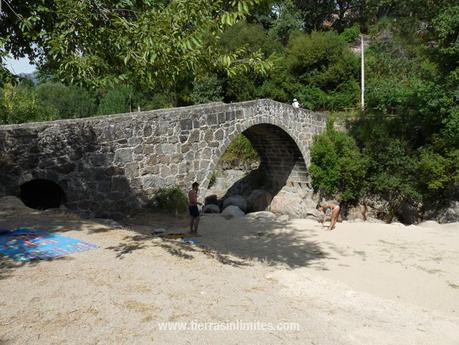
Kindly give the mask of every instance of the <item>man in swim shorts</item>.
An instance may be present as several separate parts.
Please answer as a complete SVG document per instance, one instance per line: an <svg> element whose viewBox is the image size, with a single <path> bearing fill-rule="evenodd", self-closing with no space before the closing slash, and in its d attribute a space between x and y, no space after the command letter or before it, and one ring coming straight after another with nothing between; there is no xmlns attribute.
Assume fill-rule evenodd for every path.
<svg viewBox="0 0 459 345"><path fill-rule="evenodd" d="M200 217L200 213L198 207L199 202L198 204L197 198L199 189L199 185L196 181L192 185L192 189L190 190L188 194L189 204L189 212L191 217L190 228L190 233L196 235L197 235L198 228Z"/></svg>

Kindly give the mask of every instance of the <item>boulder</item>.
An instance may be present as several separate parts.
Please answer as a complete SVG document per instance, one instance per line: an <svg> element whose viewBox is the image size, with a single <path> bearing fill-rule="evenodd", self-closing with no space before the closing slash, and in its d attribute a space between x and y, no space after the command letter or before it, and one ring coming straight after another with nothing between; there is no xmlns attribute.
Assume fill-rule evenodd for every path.
<svg viewBox="0 0 459 345"><path fill-rule="evenodd" d="M25 206L23 202L18 198L14 196L5 196L0 198L0 211L4 211L25 210L29 210L31 209L26 206Z"/></svg>
<svg viewBox="0 0 459 345"><path fill-rule="evenodd" d="M378 196L371 196L364 199L364 203L366 206L366 210L365 217L367 221L370 218L383 219L387 222L393 221L392 220L389 204L390 203L383 199Z"/></svg>
<svg viewBox="0 0 459 345"><path fill-rule="evenodd" d="M396 214L398 220L402 223L406 225L414 224L417 223L418 217L418 212L416 207L408 203L404 202L405 203L402 203L398 210Z"/></svg>
<svg viewBox="0 0 459 345"><path fill-rule="evenodd" d="M319 211L315 209L306 209L305 212L304 218L313 220L317 220L321 219L321 218L323 214Z"/></svg>
<svg viewBox="0 0 459 345"><path fill-rule="evenodd" d="M213 194L206 196L204 202L205 205L209 205L213 204L214 205L218 205L218 198L216 194Z"/></svg>
<svg viewBox="0 0 459 345"><path fill-rule="evenodd" d="M347 211L347 215L346 219L349 221L362 221L366 220L366 207L363 205L358 205L354 207L349 207Z"/></svg>
<svg viewBox="0 0 459 345"><path fill-rule="evenodd" d="M286 214L294 218L305 218L307 214L315 211L314 209L310 209L303 201L301 197L295 194L287 192L281 191L274 197L271 203L271 211L277 214Z"/></svg>
<svg viewBox="0 0 459 345"><path fill-rule="evenodd" d="M223 201L223 209L225 209L229 206L237 206L238 208L244 212L246 212L248 207L247 202L242 196L238 195L234 195L227 198Z"/></svg>
<svg viewBox="0 0 459 345"><path fill-rule="evenodd" d="M247 198L248 208L251 212L263 211L267 209L267 208L270 204L272 200L272 196L269 192L259 189L254 189Z"/></svg>
<svg viewBox="0 0 459 345"><path fill-rule="evenodd" d="M459 222L459 201L452 201L449 205L448 207L442 209L437 213L436 220L440 223L448 223Z"/></svg>
<svg viewBox="0 0 459 345"><path fill-rule="evenodd" d="M221 214L221 215L227 219L233 218L234 217L238 218L239 217L244 217L245 215L245 214L239 207L232 205L230 205L226 207Z"/></svg>
<svg viewBox="0 0 459 345"><path fill-rule="evenodd" d="M274 213L267 211L258 211L260 212L256 212L248 213L247 216L248 218L257 219L257 220L261 219L268 220L273 220L277 217L276 216Z"/></svg>
<svg viewBox="0 0 459 345"><path fill-rule="evenodd" d="M208 204L204 206L202 210L203 213L220 213L220 207L218 205L214 204Z"/></svg>
<svg viewBox="0 0 459 345"><path fill-rule="evenodd" d="M276 219L280 222L285 222L289 221L289 216L287 215L282 215L280 216Z"/></svg>

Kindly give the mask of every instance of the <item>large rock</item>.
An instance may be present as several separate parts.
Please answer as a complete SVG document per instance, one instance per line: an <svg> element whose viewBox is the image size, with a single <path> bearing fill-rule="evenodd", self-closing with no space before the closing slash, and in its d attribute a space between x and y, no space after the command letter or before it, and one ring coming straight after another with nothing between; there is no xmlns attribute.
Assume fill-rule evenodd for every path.
<svg viewBox="0 0 459 345"><path fill-rule="evenodd" d="M278 217L277 220L279 222L288 222L289 220L289 216L287 215L282 215Z"/></svg>
<svg viewBox="0 0 459 345"><path fill-rule="evenodd" d="M402 203L398 210L396 215L398 220L402 223L406 225L414 224L417 223L418 217L418 211L416 207L408 203L404 202L405 203Z"/></svg>
<svg viewBox="0 0 459 345"><path fill-rule="evenodd" d="M267 211L261 211L257 212L248 213L246 218L250 218L260 220L260 219L267 220L272 220L276 219L276 215L274 213Z"/></svg>
<svg viewBox="0 0 459 345"><path fill-rule="evenodd" d="M248 208L247 202L242 196L238 195L233 195L235 196L231 196L225 199L223 203L223 209L225 209L229 206L236 206L241 210L244 212L246 212Z"/></svg>
<svg viewBox="0 0 459 345"><path fill-rule="evenodd" d="M347 215L346 219L349 221L362 221L366 220L366 207L363 205L358 205L354 207L349 207L347 211Z"/></svg>
<svg viewBox="0 0 459 345"><path fill-rule="evenodd" d="M235 217L244 217L245 215L245 214L239 207L232 205L230 205L226 207L221 214L223 216L228 219Z"/></svg>
<svg viewBox="0 0 459 345"><path fill-rule="evenodd" d="M203 213L220 213L220 207L218 205L212 204L207 204L209 205L205 205L202 210Z"/></svg>
<svg viewBox="0 0 459 345"><path fill-rule="evenodd" d="M384 219L385 222L392 222L392 215L390 211L389 202L383 199L378 196L371 196L366 198L363 202L366 206L366 210L365 217L367 221L370 218L380 219Z"/></svg>
<svg viewBox="0 0 459 345"><path fill-rule="evenodd" d="M252 212L263 211L267 209L267 208L270 204L272 200L272 195L268 192L260 189L256 189L251 192L247 199L248 206L248 210Z"/></svg>
<svg viewBox="0 0 459 345"><path fill-rule="evenodd" d="M216 194L212 194L207 196L206 195L204 202L205 205L213 204L214 205L218 205L218 198Z"/></svg>
<svg viewBox="0 0 459 345"><path fill-rule="evenodd" d="M317 219L317 216L319 216L319 212L315 208L311 207L312 202L307 202L298 195L290 192L281 191L274 197L271 203L271 211L277 214L286 214L294 218L306 218Z"/></svg>
<svg viewBox="0 0 459 345"><path fill-rule="evenodd" d="M459 201L452 201L448 207L440 210L437 214L436 219L439 223L448 223L459 222Z"/></svg>
<svg viewBox="0 0 459 345"><path fill-rule="evenodd" d="M5 196L0 198L0 211L6 211L25 210L29 210L31 209L26 206L25 206L23 202L18 198L14 196Z"/></svg>
<svg viewBox="0 0 459 345"><path fill-rule="evenodd" d="M229 189L233 187L239 180L243 179L246 174L245 172L240 170L231 169L229 170L225 170L221 172L221 176L216 177L214 183L208 190L209 195L214 194L219 198L223 197Z"/></svg>

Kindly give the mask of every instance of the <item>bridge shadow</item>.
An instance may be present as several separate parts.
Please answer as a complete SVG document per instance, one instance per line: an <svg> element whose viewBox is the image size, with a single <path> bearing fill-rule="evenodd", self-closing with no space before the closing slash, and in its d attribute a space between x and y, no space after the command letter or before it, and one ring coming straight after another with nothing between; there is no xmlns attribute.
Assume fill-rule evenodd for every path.
<svg viewBox="0 0 459 345"><path fill-rule="evenodd" d="M258 264L291 268L308 267L323 269L324 260L334 259L332 255L324 249L325 244L314 241L315 227L298 230L291 222L272 219L257 219L250 216L228 220L219 215L206 215L202 217L199 233L203 236L195 238L197 244L191 244L180 239L161 238L152 231L159 227L165 228L167 233L187 232L188 216L169 216L147 212L121 221L123 225L121 229L103 219L82 219L76 214L60 210L40 211L29 210L23 213L15 213L0 220L0 227L11 229L18 227L36 228L54 232L64 233L71 231L81 232L83 240L99 246L91 255L97 258L99 251L111 251L116 258L121 260L135 253L145 253L155 247L163 250L169 255L185 260L193 260L204 255L210 259L222 264L241 268ZM22 263L0 256L0 279L5 279L11 276L15 270L25 267L36 267L47 261L58 261L78 260L78 254L52 258L48 260L38 260ZM162 254L156 256L160 262Z"/></svg>
<svg viewBox="0 0 459 345"><path fill-rule="evenodd" d="M155 246L159 246L171 255L188 260L194 260L198 254L203 254L223 264L240 267L248 266L258 263L270 266L281 266L292 268L311 266L316 267L322 267L323 259L332 259L329 253L323 249L323 245L313 239L316 229L312 228L298 231L289 221L280 221L273 219L257 219L250 216L228 220L221 216L213 214L202 216L199 233L203 236L191 239L197 243L191 244L179 239L172 240L153 235L152 230L156 227L165 225L164 218L158 224L152 216L149 221L150 226L130 223L129 227L143 235L132 238L124 244L120 244L116 250L120 252L128 250L143 243L151 242ZM166 227L166 231L171 233L186 232L188 218L181 218L182 225Z"/></svg>

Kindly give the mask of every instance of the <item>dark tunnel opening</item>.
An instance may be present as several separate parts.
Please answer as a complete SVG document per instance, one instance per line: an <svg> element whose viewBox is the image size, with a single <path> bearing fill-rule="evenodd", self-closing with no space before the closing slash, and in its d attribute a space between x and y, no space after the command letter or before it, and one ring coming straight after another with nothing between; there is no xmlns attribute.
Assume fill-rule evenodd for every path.
<svg viewBox="0 0 459 345"><path fill-rule="evenodd" d="M65 194L61 187L54 182L49 180L41 179L37 179L25 183L20 186L20 198L26 206L31 208L38 209L42 210L52 208L57 208L64 204L66 200Z"/></svg>

